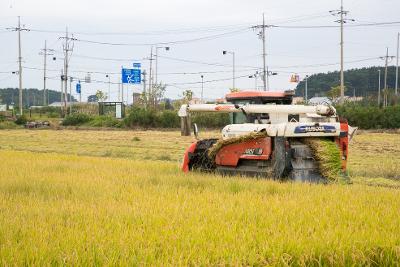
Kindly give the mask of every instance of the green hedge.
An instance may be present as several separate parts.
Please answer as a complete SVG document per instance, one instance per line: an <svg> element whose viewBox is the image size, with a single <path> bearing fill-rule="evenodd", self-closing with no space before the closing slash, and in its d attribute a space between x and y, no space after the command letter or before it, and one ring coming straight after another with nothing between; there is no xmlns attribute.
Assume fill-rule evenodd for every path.
<svg viewBox="0 0 400 267"><path fill-rule="evenodd" d="M15 124L20 125L24 125L28 122L27 118L23 115L22 116L18 116L16 120L15 119Z"/></svg>
<svg viewBox="0 0 400 267"><path fill-rule="evenodd" d="M192 123L196 123L199 127L206 128L222 128L227 125L231 123L230 121L229 114L225 113L196 113L192 114Z"/></svg>
<svg viewBox="0 0 400 267"><path fill-rule="evenodd" d="M86 114L82 113L77 113L75 114L74 114L66 116L62 122L62 125L65 126L73 126L82 125L89 122L93 119L92 117Z"/></svg>
<svg viewBox="0 0 400 267"><path fill-rule="evenodd" d="M166 110L163 111L145 110L141 108L135 108L130 111L129 115L125 118L124 122L127 127L163 128L180 128L180 119L176 111ZM199 127L208 128L221 128L228 124L229 124L229 114L205 113L196 113L192 115L192 123L196 123Z"/></svg>
<svg viewBox="0 0 400 267"><path fill-rule="evenodd" d="M337 109L339 116L347 119L350 125L359 127L362 129L395 129L400 128L400 105L383 108L379 108L374 106L365 107L367 106L351 105L345 105L343 106L338 106Z"/></svg>
<svg viewBox="0 0 400 267"><path fill-rule="evenodd" d="M127 127L133 127L156 128L180 128L180 119L177 114L177 112L173 111L166 110L162 112L157 112L153 110L147 110L140 108L133 108L130 112L128 116L124 120L124 122Z"/></svg>
<svg viewBox="0 0 400 267"><path fill-rule="evenodd" d="M112 117L106 116L95 116L97 117L93 117L88 123L85 123L89 126L94 127L102 127L121 128L123 125L123 123L117 119Z"/></svg>

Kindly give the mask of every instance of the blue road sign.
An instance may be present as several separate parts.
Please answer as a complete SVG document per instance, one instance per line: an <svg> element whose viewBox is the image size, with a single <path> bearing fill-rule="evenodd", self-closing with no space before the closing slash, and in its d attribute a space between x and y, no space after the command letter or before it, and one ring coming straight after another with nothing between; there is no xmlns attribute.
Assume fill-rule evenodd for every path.
<svg viewBox="0 0 400 267"><path fill-rule="evenodd" d="M133 63L133 68L136 69L141 69L141 63Z"/></svg>
<svg viewBox="0 0 400 267"><path fill-rule="evenodd" d="M123 67L122 72L122 83L127 84L140 84L141 82L141 70L139 69L124 69Z"/></svg>
<svg viewBox="0 0 400 267"><path fill-rule="evenodd" d="M81 92L81 86L80 82L76 84L76 93L80 94Z"/></svg>

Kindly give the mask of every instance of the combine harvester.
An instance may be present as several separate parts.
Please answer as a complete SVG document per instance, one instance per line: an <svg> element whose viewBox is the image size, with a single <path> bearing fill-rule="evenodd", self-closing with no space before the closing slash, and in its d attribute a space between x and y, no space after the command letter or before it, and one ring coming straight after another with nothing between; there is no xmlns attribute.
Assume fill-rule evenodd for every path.
<svg viewBox="0 0 400 267"><path fill-rule="evenodd" d="M294 92L272 92L247 91L228 94L225 98L230 104L205 104L183 105L179 111L183 126L187 128L190 123L190 112L211 112L230 113L231 124L224 127L222 131L222 139L203 139L191 144L185 153L182 169L185 172L196 170L209 172L215 171L223 174L253 176L264 178L310 182L326 182L333 177L327 175L323 165L315 154L320 140L334 148L331 156L338 162L340 174L345 174L348 155L349 140L357 130L348 126L347 121L338 117L335 108L329 105L308 106L304 105L292 105ZM196 138L198 137L197 125L193 125Z"/></svg>

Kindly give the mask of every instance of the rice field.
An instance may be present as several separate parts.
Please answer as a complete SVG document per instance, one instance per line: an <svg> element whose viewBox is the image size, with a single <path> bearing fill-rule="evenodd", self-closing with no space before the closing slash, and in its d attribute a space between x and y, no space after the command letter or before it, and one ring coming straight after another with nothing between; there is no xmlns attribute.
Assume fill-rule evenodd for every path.
<svg viewBox="0 0 400 267"><path fill-rule="evenodd" d="M265 180L231 178L195 173L184 175L178 170L178 163L185 148L191 141L191 137L180 137L178 132L95 131L7 130L0 133L0 265L66 265L70 266L83 265L159 265L281 265L312 266L323 265L334 266L353 265L397 265L400 260L400 194L399 190L400 134L362 133L352 143L349 166L353 185L318 185L281 183ZM218 134L212 131L209 136Z"/></svg>

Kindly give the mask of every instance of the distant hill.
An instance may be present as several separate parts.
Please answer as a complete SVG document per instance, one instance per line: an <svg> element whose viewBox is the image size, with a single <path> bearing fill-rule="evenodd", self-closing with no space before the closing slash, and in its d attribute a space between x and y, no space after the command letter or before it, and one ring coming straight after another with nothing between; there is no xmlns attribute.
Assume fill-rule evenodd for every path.
<svg viewBox="0 0 400 267"><path fill-rule="evenodd" d="M384 85L384 67L368 67L370 68L352 69L344 72L345 77L346 95L351 96L355 93L356 96L367 96L376 95L378 90L378 76L379 78L378 70L381 70L381 89ZM332 87L340 84L340 73L337 71L334 72L322 73L311 75L308 79L308 94L309 98L316 96L326 96L326 94ZM388 67L388 88L394 89L395 85L395 67ZM304 96L305 83L303 79L296 88L296 96Z"/></svg>
<svg viewBox="0 0 400 267"><path fill-rule="evenodd" d="M43 90L33 89L23 89L23 103L25 108L32 106L42 106L44 97ZM0 89L0 103L9 104L14 103L17 107L19 100L19 90L16 88L6 88L4 89ZM59 91L49 90L48 91L49 104L55 102L59 102L61 98L61 94ZM77 101L73 96L71 101ZM69 98L69 93L68 96Z"/></svg>

